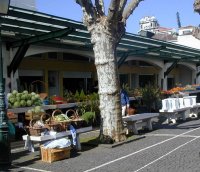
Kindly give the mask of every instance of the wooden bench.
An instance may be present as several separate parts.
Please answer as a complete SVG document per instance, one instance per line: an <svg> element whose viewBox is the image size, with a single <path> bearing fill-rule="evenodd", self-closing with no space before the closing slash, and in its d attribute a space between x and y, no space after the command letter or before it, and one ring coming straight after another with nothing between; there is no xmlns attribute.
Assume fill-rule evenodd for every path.
<svg viewBox="0 0 200 172"><path fill-rule="evenodd" d="M159 116L159 113L141 113L143 114L138 114L126 116L122 118L125 123L126 121L127 125L127 134L129 134L129 132L133 132L134 134L138 134L138 130L143 128L144 127L149 128L147 129L152 130L152 118L155 118Z"/></svg>
<svg viewBox="0 0 200 172"><path fill-rule="evenodd" d="M41 144L45 142L46 141L62 138L67 137L71 135L71 132L69 131L65 131L57 133L55 135L51 135L37 136L33 136L23 135L22 137L25 142L28 138L29 139L33 142L39 142ZM81 128L76 130L77 145L76 145L78 150L81 150L80 137L78 136L82 133L85 133L91 131L92 131L92 126L88 127Z"/></svg>

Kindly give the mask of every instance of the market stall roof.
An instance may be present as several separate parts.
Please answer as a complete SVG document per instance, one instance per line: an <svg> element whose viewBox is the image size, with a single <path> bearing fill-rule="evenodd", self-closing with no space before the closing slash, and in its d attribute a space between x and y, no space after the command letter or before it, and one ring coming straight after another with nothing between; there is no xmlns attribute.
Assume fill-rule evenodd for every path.
<svg viewBox="0 0 200 172"><path fill-rule="evenodd" d="M92 45L90 41L90 35L87 30L83 23L64 18L51 15L35 11L28 10L15 7L10 7L8 15L1 17L2 28L2 35L4 38L8 37L12 38L12 41L7 41L7 47L22 47L20 51L25 51L27 45L29 45L44 42L61 44L64 46L76 49L92 50ZM180 45L173 43L150 38L144 37L136 34L126 33L121 40L117 48L118 56L120 56L119 63L123 63L127 56L141 55L147 57L151 57L169 61L188 61L199 62L200 58L200 50L185 46Z"/></svg>

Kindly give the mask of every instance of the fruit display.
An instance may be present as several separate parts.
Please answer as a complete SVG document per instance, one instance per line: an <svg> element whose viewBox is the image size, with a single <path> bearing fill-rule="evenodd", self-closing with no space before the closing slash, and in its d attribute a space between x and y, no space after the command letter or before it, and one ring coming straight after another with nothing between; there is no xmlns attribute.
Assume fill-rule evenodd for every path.
<svg viewBox="0 0 200 172"><path fill-rule="evenodd" d="M58 124L59 126L59 131L66 131L67 128L71 122L71 120L64 114L63 114L61 110L57 109L53 111L52 116L51 125Z"/></svg>
<svg viewBox="0 0 200 172"><path fill-rule="evenodd" d="M27 89L22 92L18 92L17 90L13 90L12 92L7 94L8 106L10 108L28 107L33 106L38 106L42 105L42 101L39 94L38 94L34 92L28 93Z"/></svg>
<svg viewBox="0 0 200 172"><path fill-rule="evenodd" d="M184 91L192 91L196 90L196 86L192 85L187 85L184 87Z"/></svg>
<svg viewBox="0 0 200 172"><path fill-rule="evenodd" d="M71 120L64 114L61 114L54 116L54 120L58 122L62 122L69 121Z"/></svg>
<svg viewBox="0 0 200 172"><path fill-rule="evenodd" d="M28 110L27 112L30 113L36 113L45 112L44 109L43 110L41 106L37 106L33 107L33 108Z"/></svg>
<svg viewBox="0 0 200 172"><path fill-rule="evenodd" d="M37 106L33 107L33 108L28 110L25 114L25 119L28 120L36 119L40 119L43 114L45 114L44 108L43 110L41 107L42 106Z"/></svg>

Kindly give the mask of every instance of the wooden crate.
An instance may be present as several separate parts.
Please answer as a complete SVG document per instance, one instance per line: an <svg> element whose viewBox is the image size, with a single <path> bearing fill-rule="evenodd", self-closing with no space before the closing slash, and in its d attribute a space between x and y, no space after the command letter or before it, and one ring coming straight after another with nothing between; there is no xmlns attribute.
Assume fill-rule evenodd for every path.
<svg viewBox="0 0 200 172"><path fill-rule="evenodd" d="M51 163L55 161L58 161L63 159L70 158L70 153L71 147L63 148L55 148L51 149L51 148L46 149L42 146L40 146L41 152L41 160L45 162Z"/></svg>
<svg viewBox="0 0 200 172"><path fill-rule="evenodd" d="M38 120L42 117L41 116L45 114L45 112L41 112L37 113L32 112L30 113L26 112L25 115L25 119L28 120L33 120L34 119Z"/></svg>
<svg viewBox="0 0 200 172"><path fill-rule="evenodd" d="M13 123L17 123L18 122L18 118L17 114L16 114L12 112L7 112L7 116L9 120Z"/></svg>

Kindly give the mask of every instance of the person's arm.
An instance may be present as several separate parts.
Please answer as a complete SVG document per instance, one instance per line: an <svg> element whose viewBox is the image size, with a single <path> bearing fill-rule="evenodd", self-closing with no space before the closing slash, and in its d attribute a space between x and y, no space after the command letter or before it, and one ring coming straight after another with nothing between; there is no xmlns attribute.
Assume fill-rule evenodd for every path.
<svg viewBox="0 0 200 172"><path fill-rule="evenodd" d="M128 109L130 105L129 102L129 97L127 93L125 93L126 105L127 103L126 107L127 106Z"/></svg>

